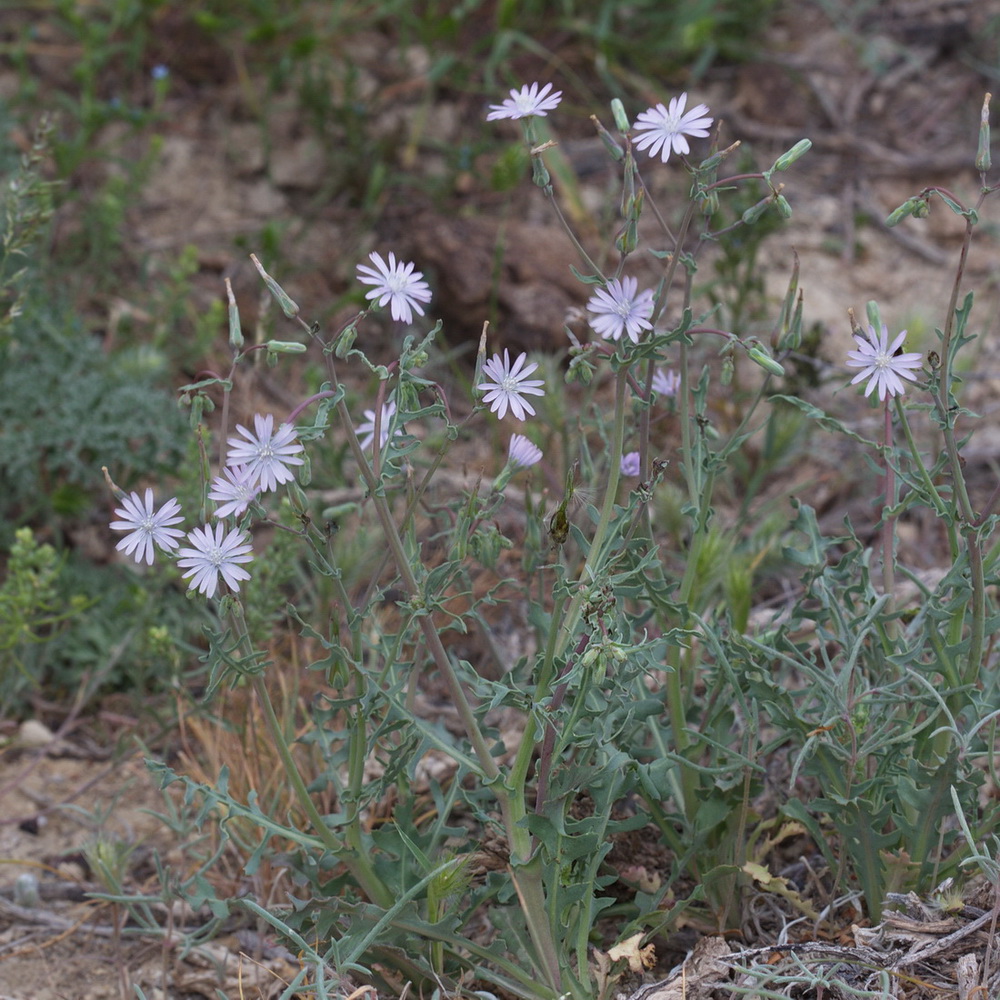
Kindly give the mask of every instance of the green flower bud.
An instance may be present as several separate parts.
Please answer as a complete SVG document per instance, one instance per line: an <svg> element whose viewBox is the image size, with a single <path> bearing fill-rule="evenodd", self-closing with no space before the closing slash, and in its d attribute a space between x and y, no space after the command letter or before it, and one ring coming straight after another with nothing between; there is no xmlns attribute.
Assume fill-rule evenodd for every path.
<svg viewBox="0 0 1000 1000"><path fill-rule="evenodd" d="M308 499L303 491L295 480L291 480L286 487L289 500L293 510L298 514L302 515L308 513L309 509Z"/></svg>
<svg viewBox="0 0 1000 1000"><path fill-rule="evenodd" d="M540 156L536 156L532 158L532 177L535 184L540 187L548 187L551 183L551 176L548 170Z"/></svg>
<svg viewBox="0 0 1000 1000"><path fill-rule="evenodd" d="M910 198L901 205L894 209L887 218L885 223L887 227L893 227L907 217L914 213L916 206L920 200L916 198Z"/></svg>
<svg viewBox="0 0 1000 1000"><path fill-rule="evenodd" d="M771 202L771 198L767 198L760 201L746 210L742 216L743 223L747 225L752 225L758 221Z"/></svg>
<svg viewBox="0 0 1000 1000"><path fill-rule="evenodd" d="M301 343L275 340L268 340L265 344L267 351L275 353L304 353L307 349L307 345Z"/></svg>
<svg viewBox="0 0 1000 1000"><path fill-rule="evenodd" d="M810 139L801 139L787 151L777 158L771 170L780 171L785 171L795 162L811 149L812 144Z"/></svg>
<svg viewBox="0 0 1000 1000"><path fill-rule="evenodd" d="M571 360L567 373L566 378L569 383L574 381L586 386L591 384L595 369L594 365L586 358L582 356L577 356Z"/></svg>
<svg viewBox="0 0 1000 1000"><path fill-rule="evenodd" d="M788 219L792 216L792 210L790 204L784 196L779 194L776 199L775 202L777 209L783 218Z"/></svg>
<svg viewBox="0 0 1000 1000"><path fill-rule="evenodd" d="M760 346L749 347L747 351L748 357L769 374L773 375L777 377L782 377L785 373L783 367L768 354L765 349Z"/></svg>
<svg viewBox="0 0 1000 1000"><path fill-rule="evenodd" d="M241 325L237 305L233 291L230 278L226 277L225 284L228 301L229 335L230 344L233 348L238 349L242 346L244 341L241 330Z"/></svg>
<svg viewBox="0 0 1000 1000"><path fill-rule="evenodd" d="M604 126L594 114L591 118L599 137L605 147L609 152L614 160L621 162L625 157L625 150Z"/></svg>
<svg viewBox="0 0 1000 1000"><path fill-rule="evenodd" d="M986 173L991 167L990 131L989 114L989 103L991 99L991 94L986 92L981 112L981 122L979 132L978 150L975 165L977 170L981 173Z"/></svg>
<svg viewBox="0 0 1000 1000"><path fill-rule="evenodd" d="M731 354L723 357L720 379L722 386L728 386L731 384L734 374L734 362Z"/></svg>
<svg viewBox="0 0 1000 1000"><path fill-rule="evenodd" d="M335 353L338 359L345 359L353 347L357 334L356 324L352 323L338 336L335 346Z"/></svg>
<svg viewBox="0 0 1000 1000"><path fill-rule="evenodd" d="M251 254L251 259L265 283L267 288L278 303L284 314L287 318L293 318L299 314L299 307L284 291L281 287L263 268L256 256Z"/></svg>
<svg viewBox="0 0 1000 1000"><path fill-rule="evenodd" d="M623 134L627 133L631 127L622 102L620 99L616 98L612 100L610 105L616 128Z"/></svg>
<svg viewBox="0 0 1000 1000"><path fill-rule="evenodd" d="M630 219L616 237L615 243L616 249L623 255L627 255L635 251L638 245L637 226L635 219Z"/></svg>

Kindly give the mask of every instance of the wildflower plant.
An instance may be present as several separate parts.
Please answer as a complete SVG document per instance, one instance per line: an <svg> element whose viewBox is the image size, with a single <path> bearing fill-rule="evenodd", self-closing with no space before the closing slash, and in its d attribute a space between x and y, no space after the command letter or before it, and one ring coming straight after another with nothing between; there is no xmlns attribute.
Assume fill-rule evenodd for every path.
<svg viewBox="0 0 1000 1000"><path fill-rule="evenodd" d="M421 337L407 330L397 360L380 366L366 355L366 310L332 333L300 316L300 307L255 258L262 279L294 329L289 339L245 347L234 303L229 314L233 368L183 388L202 442L213 393L224 395L213 522L192 529L177 552L175 507L122 499L135 558L158 548L182 569L195 598L217 599L221 625L207 639L212 689L244 682L254 692L301 821L232 794L224 774L214 785L156 764L165 782L182 779L201 812L258 832L247 867L278 851L294 882L286 901L210 899L214 914L241 907L292 942L303 968L290 986L329 996L331 972L454 992L471 987L539 1000L607 994L614 979L598 919L614 917L622 939L651 938L685 912L723 928L737 925L761 883L762 846L805 834L828 859L829 900L823 914L785 882L776 904L835 926L838 908L856 904L877 920L889 881L923 888L962 860L952 803L968 811L973 840L996 828L996 815L978 810L976 758L992 756L1000 690L986 636L997 620L987 590L996 581L1000 549L989 545L1000 489L980 507L972 503L961 460L956 353L970 341L971 295L960 300L961 265L935 353L897 353L906 338L889 335L874 304L842 369L883 407L883 436L870 442L809 401L779 392L784 359L802 343L802 310L795 270L768 340L719 327L712 308L699 312L694 281L704 249L789 207L775 178L809 150L808 139L795 144L768 169L724 176L727 157L704 104L687 111L685 95L629 119L613 101L614 131L596 126L623 177L616 264L605 274L574 234L580 278L592 287L588 338L569 340L566 377L587 400L580 421L552 405L561 394L528 355L481 351L468 396L444 389L429 366L440 324ZM843 434L874 457L884 478L877 559L855 525L827 538L808 504L790 497L785 518L764 507L759 526L724 523L718 492L755 434L777 440L792 414ZM243 606L254 586L252 526L262 521L299 541L329 600L286 609L326 685L295 732L322 760L320 773L304 773L265 684L270 652L250 640ZM327 381L280 423L262 414L225 444L235 368L261 349L274 359L312 347L322 356ZM927 506L941 525L953 568L906 613L897 604L895 526L904 510ZM369 301L408 329L434 303L421 274L391 253L357 269ZM557 111L560 94L535 82L490 108L488 120L518 120L532 160L532 178L564 225L532 119ZM648 205L645 169L686 171L692 194L671 219L657 207L658 234L649 248L660 273L639 291L638 222ZM434 489L453 442L511 422L518 421L507 451L459 486ZM345 442L362 499L331 508L310 484L310 452L331 437ZM629 880L610 860L615 839L650 829L671 855L663 872L636 874L630 891L609 892L613 882ZM751 621L750 609L761 566L776 555L796 574L782 614ZM770 756L780 749L792 762L778 805L759 813ZM919 393L938 430L940 454L917 442L905 407ZM363 422L349 404L340 366L351 365L374 381ZM757 379L728 424L718 414L737 363ZM987 193L986 164L979 203L970 208L944 189L927 189L912 205L937 195L973 229ZM370 540L362 577L348 581L343 565L355 532ZM664 496L678 496L675 545L662 545L657 520ZM422 684L434 684L448 707L447 723L416 708ZM731 189L753 190L751 206L719 224ZM666 442L655 433L657 411L668 399L677 438ZM503 647L495 606L517 624L521 642ZM515 481L524 494L524 507L509 517Z"/></svg>

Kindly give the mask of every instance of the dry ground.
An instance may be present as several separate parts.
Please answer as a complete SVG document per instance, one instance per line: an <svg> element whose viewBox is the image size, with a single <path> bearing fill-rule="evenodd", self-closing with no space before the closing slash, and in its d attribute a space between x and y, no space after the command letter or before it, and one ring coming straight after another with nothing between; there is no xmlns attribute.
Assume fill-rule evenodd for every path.
<svg viewBox="0 0 1000 1000"><path fill-rule="evenodd" d="M962 222L938 204L929 220L888 232L879 223L895 205L928 184L940 183L973 200L979 184L972 167L979 110L988 81L958 55L970 47L948 31L982 32L989 3L958 3L911 4L915 14L874 25L887 59L875 66L868 49L838 32L812 4L797 4L774 26L769 57L764 64L714 71L698 93L725 120L723 138L748 141L762 164L804 135L815 147L786 177L795 218L768 242L763 258L769 292L783 294L794 247L800 258L807 322L822 329L821 365L839 364L850 338L845 311L876 297L891 326L941 326L962 230ZM540 195L528 186L512 201L491 193L486 162L457 177L447 206L385 195L377 232L359 232L357 214L328 189L323 151L294 118L291 96L264 132L250 114L247 84L225 51L196 54L218 69L213 77L191 53L189 64L179 52L170 69L176 81L167 105L160 152L140 202L130 207L125 242L154 272L188 243L198 247L195 308L220 298L223 275L232 276L248 328L259 306L259 285L238 240L252 245L264 226L280 222L289 290L308 312L325 310L348 286L356 263L368 249L392 247L414 259L437 283L437 307L460 337L479 330L490 300L489 266L500 227L508 244L500 304L504 337L540 347L561 342L563 313L583 296L566 278L567 245ZM85 725L44 750L5 750L0 760L0 997L20 1000L101 1000L132 995L126 984L139 983L150 998L212 997L266 994L293 967L279 949L267 955L253 942L222 941L214 946L220 974L201 956L182 960L151 938L116 941L114 907L83 902L82 891L95 887L82 850L100 834L136 846L129 877L133 890L149 879L148 852L174 850L169 832L145 810L162 810L162 801L132 748L130 722L117 720L118 759L84 739ZM378 128L415 139L430 132L441 143L460 141L464 130L485 127L478 101L453 102L417 119L426 85L424 55L413 52L409 77L386 69L386 39L372 35L355 46L363 87L385 98ZM972 378L971 404L989 415L1000 403L1000 352L998 348L996 208L986 210L993 221L969 259L967 286L978 288L979 357ZM612 178L602 165L592 169L599 146L577 121L565 146L590 204L606 194ZM56 89L67 84L75 55L42 36L34 67ZM88 302L95 326L109 327L132 306L133 291L125 284L115 302ZM39 903L15 902L14 881L23 872L35 872L44 891ZM988 470L1000 455L1000 437L986 429L970 458ZM19 76L0 66L0 94L18 88ZM826 402L848 411L854 402L844 393ZM829 504L851 502L838 483ZM431 158L412 167L435 172L443 168Z"/></svg>

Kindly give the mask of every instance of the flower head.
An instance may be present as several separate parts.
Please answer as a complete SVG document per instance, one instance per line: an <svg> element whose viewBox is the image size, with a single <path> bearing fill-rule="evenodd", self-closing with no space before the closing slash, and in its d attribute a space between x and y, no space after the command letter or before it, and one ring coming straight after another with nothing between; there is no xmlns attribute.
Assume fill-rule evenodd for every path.
<svg viewBox="0 0 1000 1000"><path fill-rule="evenodd" d="M547 83L539 91L539 86L537 82L523 86L520 90L511 89L509 98L498 105L491 105L486 120L509 119L514 120L532 116L546 116L548 111L555 109L561 101L562 91L549 93L553 84Z"/></svg>
<svg viewBox="0 0 1000 1000"><path fill-rule="evenodd" d="M621 475L629 477L635 477L640 474L641 468L640 455L638 451L634 451L621 455L620 468Z"/></svg>
<svg viewBox="0 0 1000 1000"><path fill-rule="evenodd" d="M363 411L366 419L354 429L360 439L359 443L362 450L366 450L373 444L375 433L375 411L368 409ZM389 430L392 419L396 411L396 404L394 400L382 405L379 433L380 449L384 448L389 439ZM396 431L397 435L402 433L402 428L397 426Z"/></svg>
<svg viewBox="0 0 1000 1000"><path fill-rule="evenodd" d="M630 277L611 279L605 288L596 290L587 305L587 310L595 315L590 320L591 327L602 337L618 341L625 332L634 343L638 343L642 332L653 328L650 320L654 307L653 291L647 289L637 294L637 279Z"/></svg>
<svg viewBox="0 0 1000 1000"><path fill-rule="evenodd" d="M513 467L528 468L541 460L543 453L538 447L525 436L514 433L510 440L508 461Z"/></svg>
<svg viewBox="0 0 1000 1000"><path fill-rule="evenodd" d="M130 532L117 543L116 548L133 557L137 563L145 562L151 566L154 558L154 545L169 552L179 547L176 539L183 536L184 532L171 526L183 521L177 498L168 499L156 512L153 508L153 491L147 487L143 499L134 491L122 500L122 506L114 511L122 520L110 522L112 530Z"/></svg>
<svg viewBox="0 0 1000 1000"><path fill-rule="evenodd" d="M221 517L232 515L238 516L244 513L251 502L259 492L259 486L254 480L249 468L245 465L225 467L223 474L214 479L208 497L218 503L214 516Z"/></svg>
<svg viewBox="0 0 1000 1000"><path fill-rule="evenodd" d="M505 347L503 358L496 354L483 364L482 373L493 381L477 384L476 389L486 391L482 401L490 404L490 408L501 420L509 408L516 419L523 420L526 414L535 415L535 409L522 397L526 394L544 396L544 380L533 380L526 378L538 367L537 363L526 364L527 355L523 351L511 366L508 351Z"/></svg>
<svg viewBox="0 0 1000 1000"><path fill-rule="evenodd" d="M901 331L890 344L886 324L881 324L881 331L877 334L873 326L869 325L866 336L853 334L858 350L848 352L847 367L863 369L851 380L851 384L856 384L866 378L870 379L864 393L868 397L877 387L879 400L884 401L887 395L892 396L904 393L905 386L901 379L915 380L922 363L922 355L918 353L895 353L903 344L907 334L906 330Z"/></svg>
<svg viewBox="0 0 1000 1000"><path fill-rule="evenodd" d="M183 578L191 578L188 589L195 588L210 598L214 596L221 575L226 584L234 591L240 591L240 582L250 578L250 574L238 564L250 562L253 558L252 549L248 535L240 529L233 529L226 533L223 525L218 523L193 529L186 537L192 546L179 549L177 565L185 570Z"/></svg>
<svg viewBox="0 0 1000 1000"><path fill-rule="evenodd" d="M682 93L679 98L671 98L668 109L662 104L658 104L639 114L633 127L644 134L635 137L634 146L640 150L647 149L651 158L659 155L664 164L668 161L671 151L681 155L686 154L691 150L685 136L705 138L714 118L704 117L709 109L705 104L699 104L685 114L684 110L688 93Z"/></svg>
<svg viewBox="0 0 1000 1000"><path fill-rule="evenodd" d="M249 481L264 491L276 489L277 485L293 480L294 475L288 467L303 465L303 459L297 454L303 451L303 446L295 440L295 427L290 423L281 423L275 432L273 425L273 416L256 414L254 418L255 434L238 423L237 430L247 441L235 436L228 438L227 466L247 465L249 474Z"/></svg>
<svg viewBox="0 0 1000 1000"><path fill-rule="evenodd" d="M361 283L375 286L365 295L368 300L377 300L377 306L382 307L389 303L392 319L409 324L413 322L413 311L422 316L424 312L420 304L431 302L431 291L421 272L415 271L413 262L404 263L396 260L394 253L390 252L388 265L378 252L371 252L369 258L375 266L357 265L358 279Z"/></svg>
<svg viewBox="0 0 1000 1000"><path fill-rule="evenodd" d="M652 384L652 390L658 395L666 397L674 397L680 389L680 377L678 373L670 369L657 368L654 373Z"/></svg>

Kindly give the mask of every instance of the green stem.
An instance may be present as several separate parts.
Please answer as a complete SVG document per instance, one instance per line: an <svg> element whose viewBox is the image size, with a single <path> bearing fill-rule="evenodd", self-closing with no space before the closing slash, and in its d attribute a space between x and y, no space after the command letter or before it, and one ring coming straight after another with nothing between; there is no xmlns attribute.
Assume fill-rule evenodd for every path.
<svg viewBox="0 0 1000 1000"><path fill-rule="evenodd" d="M893 450L893 427L889 396L884 400L884 436L883 441L885 468L884 500L882 522L882 552L883 588L887 598L886 609L887 617L895 611L895 516L888 513L895 507L897 500L897 491ZM897 621L887 622L886 628L887 634L894 638L898 636L899 625Z"/></svg>
<svg viewBox="0 0 1000 1000"><path fill-rule="evenodd" d="M291 753L272 704L263 676L258 674L250 678L253 688L264 713L266 723L282 762L283 769L301 806L314 830L332 854L336 854L371 901L383 908L393 905L393 895L375 873L368 853L362 849L350 850L332 831L319 813Z"/></svg>
<svg viewBox="0 0 1000 1000"><path fill-rule="evenodd" d="M893 398L896 411L896 416L905 437L916 470L922 481L925 490L933 505L935 511L946 525L948 534L952 563L957 558L959 550L958 534L953 519L947 519L947 506L935 486L917 446L903 403L903 395L897 395Z"/></svg>
<svg viewBox="0 0 1000 1000"><path fill-rule="evenodd" d="M421 613L416 619L431 657L447 687L450 697L473 749L483 774L498 802L511 852L512 865L518 876L517 885L530 935L551 986L558 994L562 991L558 957L559 950L545 919L545 896L538 857L531 858L531 836L522 821L528 812L523 788L511 788L502 780L502 776L430 615ZM405 598L415 605L425 599L409 560L380 482L360 446L346 402L341 398L336 404L353 455L364 480L398 573ZM328 353L326 358L332 384L338 384L333 357Z"/></svg>
<svg viewBox="0 0 1000 1000"><path fill-rule="evenodd" d="M590 544L589 550L575 588L575 592L565 616L559 626L558 636L554 645L551 658L547 658L540 675L540 697L546 697L555 676L555 661L562 657L568 644L573 640L585 602L590 592L591 584L598 579L601 565L604 561L608 530L613 516L620 478L620 462L624 439L625 405L628 395L627 370L623 369L617 374L614 419L611 437L608 481L598 522ZM554 618L553 627L557 626Z"/></svg>

